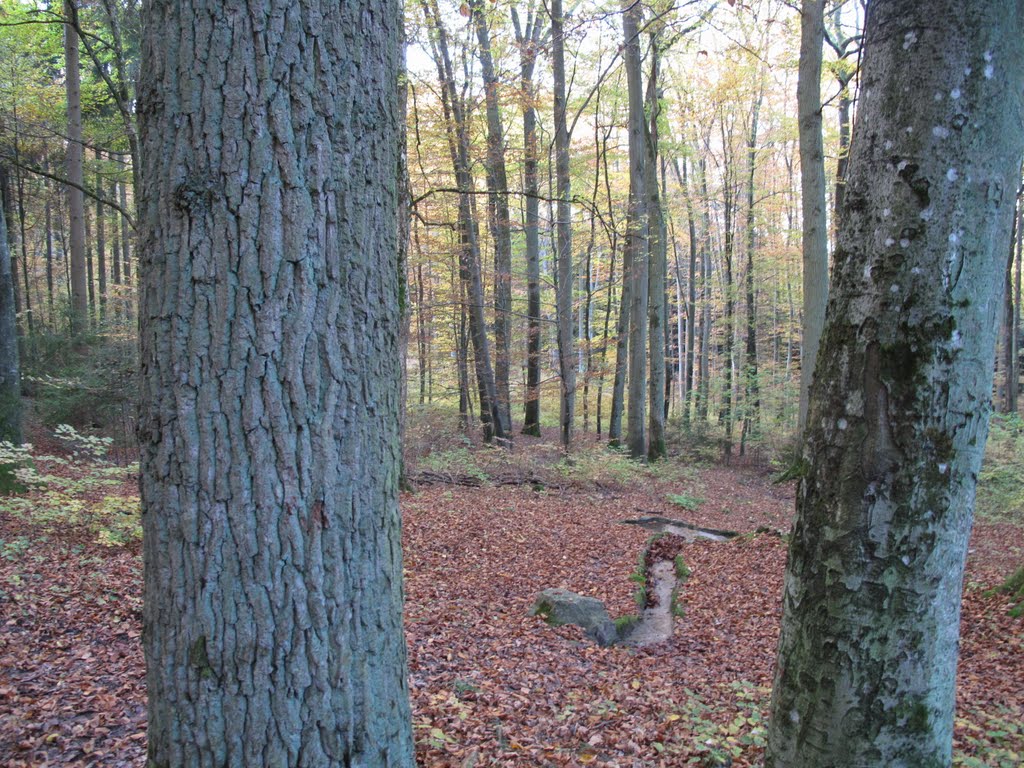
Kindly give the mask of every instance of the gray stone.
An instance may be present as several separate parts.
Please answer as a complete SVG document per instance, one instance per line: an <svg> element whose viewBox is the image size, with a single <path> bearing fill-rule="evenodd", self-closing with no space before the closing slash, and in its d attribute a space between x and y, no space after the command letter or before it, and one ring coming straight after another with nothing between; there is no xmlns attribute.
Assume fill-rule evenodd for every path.
<svg viewBox="0 0 1024 768"><path fill-rule="evenodd" d="M618 638L616 628L603 602L595 598L580 595L562 588L549 588L538 594L530 611L530 615L539 615L554 626L570 624L582 627L588 636L602 646L612 645Z"/></svg>

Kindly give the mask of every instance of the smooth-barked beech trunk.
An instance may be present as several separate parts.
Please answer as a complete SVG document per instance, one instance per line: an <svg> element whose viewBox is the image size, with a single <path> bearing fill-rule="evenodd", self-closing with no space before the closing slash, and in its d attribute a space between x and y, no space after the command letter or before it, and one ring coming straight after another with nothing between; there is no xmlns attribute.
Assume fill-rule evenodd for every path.
<svg viewBox="0 0 1024 768"><path fill-rule="evenodd" d="M255 2L154 0L146 5L139 109L143 164L140 206L141 462L145 580L144 638L149 702L148 768L207 766L375 767L414 766L402 617L402 574L397 486L399 471L399 276L397 226L399 129L399 3L394 0Z"/></svg>
<svg viewBox="0 0 1024 768"><path fill-rule="evenodd" d="M627 228L624 247L627 254L623 260L631 265L626 278L631 282L630 299L628 362L627 442L631 458L647 460L646 423L648 301L649 297L648 272L648 230L646 173L655 171L646 168L646 136L639 33L642 20L642 9L639 4L626 1L623 5L624 65L626 70L628 98L629 174L630 182Z"/></svg>
<svg viewBox="0 0 1024 768"><path fill-rule="evenodd" d="M574 338L571 196L569 146L570 138L567 125L566 78L564 56L563 10L561 0L551 0L552 64L554 100L557 218L556 229L557 259L556 312L561 388L560 411L560 429L563 448L568 451L572 447L575 419L576 373L577 363Z"/></svg>
<svg viewBox="0 0 1024 768"><path fill-rule="evenodd" d="M878 0L868 7L863 80L829 306L812 389L794 531L791 538L767 758L770 768L866 766L946 767L951 761L961 590L975 491L991 407L994 351L1013 208L1024 138L1024 1Z"/></svg>

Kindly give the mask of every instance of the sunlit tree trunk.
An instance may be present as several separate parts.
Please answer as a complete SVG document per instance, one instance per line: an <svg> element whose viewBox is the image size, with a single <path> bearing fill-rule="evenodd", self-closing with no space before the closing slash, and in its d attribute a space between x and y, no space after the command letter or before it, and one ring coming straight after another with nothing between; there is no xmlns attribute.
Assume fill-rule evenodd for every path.
<svg viewBox="0 0 1024 768"><path fill-rule="evenodd" d="M472 14L477 33L478 49L485 94L487 129L487 183L489 195L488 206L490 227L495 249L494 266L494 329L496 406L511 435L511 419L509 386L512 295L512 262L511 227L503 129L499 96L499 81L495 70L491 48L491 38L487 16L489 12L482 0L472 0Z"/></svg>
<svg viewBox="0 0 1024 768"><path fill-rule="evenodd" d="M987 434L996 339L1013 202L1024 140L1024 1L876 0L868 13L862 92L853 142L845 213L835 257L834 282L812 390L794 528L791 536L766 765L770 768L951 765L955 684L962 584L976 483Z"/></svg>
<svg viewBox="0 0 1024 768"><path fill-rule="evenodd" d="M806 424L808 396L825 316L825 308L828 296L828 266L824 160L821 94L822 47L824 35L824 0L801 0L801 44L797 90L803 226L803 324L799 426L801 433Z"/></svg>
<svg viewBox="0 0 1024 768"><path fill-rule="evenodd" d="M629 378L627 421L627 443L632 458L647 458L646 427L648 302L649 298L648 267L648 229L646 172L646 133L639 34L642 11L640 4L626 0L623 5L624 61L627 76L629 145L629 210L625 246L629 254L630 272Z"/></svg>

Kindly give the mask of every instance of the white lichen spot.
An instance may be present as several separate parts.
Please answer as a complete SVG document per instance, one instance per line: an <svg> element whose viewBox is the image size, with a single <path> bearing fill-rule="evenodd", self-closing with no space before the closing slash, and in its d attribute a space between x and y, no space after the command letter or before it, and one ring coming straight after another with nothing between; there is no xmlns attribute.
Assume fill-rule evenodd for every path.
<svg viewBox="0 0 1024 768"><path fill-rule="evenodd" d="M906 566L910 566L911 558L907 555L903 555L901 558L901 562Z"/></svg>
<svg viewBox="0 0 1024 768"><path fill-rule="evenodd" d="M789 717L792 723L797 724L800 722L800 717L799 713L795 708L789 713Z"/></svg>
<svg viewBox="0 0 1024 768"><path fill-rule="evenodd" d="M964 68L964 74L965 76L969 76L972 72L972 68L969 66Z"/></svg>
<svg viewBox="0 0 1024 768"><path fill-rule="evenodd" d="M937 91L934 95L934 100L937 102L941 101L943 97L942 93Z"/></svg>
<svg viewBox="0 0 1024 768"><path fill-rule="evenodd" d="M927 510L924 515L924 519L929 520L934 518L934 514L933 510Z"/></svg>
<svg viewBox="0 0 1024 768"><path fill-rule="evenodd" d="M899 293L900 289L900 288L899 284L892 284L890 288L890 292L894 294Z"/></svg>
<svg viewBox="0 0 1024 768"><path fill-rule="evenodd" d="M886 140L884 144L884 147L886 151L887 151L891 150L893 146L893 142L890 140Z"/></svg>
<svg viewBox="0 0 1024 768"><path fill-rule="evenodd" d="M954 88L950 93L951 99L955 100L959 100L961 97L961 92L959 88Z"/></svg>
<svg viewBox="0 0 1024 768"><path fill-rule="evenodd" d="M901 238L899 242L900 247L903 249L909 248L910 244L910 240L907 238Z"/></svg>
<svg viewBox="0 0 1024 768"><path fill-rule="evenodd" d="M987 79L992 79L994 74L994 68L992 64L987 64L984 69L984 77Z"/></svg>
<svg viewBox="0 0 1024 768"><path fill-rule="evenodd" d="M885 240L885 245L886 247L890 247L894 245L896 241L892 238L890 237Z"/></svg>
<svg viewBox="0 0 1024 768"><path fill-rule="evenodd" d="M923 270L919 267L914 266L911 270L912 275L918 276L922 274Z"/></svg>
<svg viewBox="0 0 1024 768"><path fill-rule="evenodd" d="M993 61L993 56L991 52L992 51L987 50L983 53L983 57L986 62L990 62Z"/></svg>
<svg viewBox="0 0 1024 768"><path fill-rule="evenodd" d="M961 334L958 329L954 329L952 333L951 340L951 348L954 350L959 350L963 348L963 343Z"/></svg>
<svg viewBox="0 0 1024 768"><path fill-rule="evenodd" d="M929 206L920 212L919 217L924 221L929 221L933 218L934 212L931 206Z"/></svg>
<svg viewBox="0 0 1024 768"><path fill-rule="evenodd" d="M947 180L951 182L958 180L958 172L956 168L948 168L946 175Z"/></svg>
<svg viewBox="0 0 1024 768"><path fill-rule="evenodd" d="M882 212L882 214L883 218L887 218L891 216L891 209L889 208L884 208Z"/></svg>
<svg viewBox="0 0 1024 768"><path fill-rule="evenodd" d="M871 279L872 268L870 263L866 263L864 267L863 273L863 277L865 281L870 281Z"/></svg>
<svg viewBox="0 0 1024 768"><path fill-rule="evenodd" d="M932 132L934 136L943 139L948 137L950 133L948 129L943 126L937 126L939 125L933 127Z"/></svg>
<svg viewBox="0 0 1024 768"><path fill-rule="evenodd" d="M844 418L840 418L837 422L837 426L840 431L842 431L846 429L848 425L848 421Z"/></svg>
<svg viewBox="0 0 1024 768"><path fill-rule="evenodd" d="M897 170L898 172L902 172L908 165L909 164L907 160L901 160L897 165Z"/></svg>
<svg viewBox="0 0 1024 768"><path fill-rule="evenodd" d="M909 134L913 133L913 126L908 126L904 129L905 133Z"/></svg>
<svg viewBox="0 0 1024 768"><path fill-rule="evenodd" d="M940 474L946 474L948 470L948 464L944 463L940 463L936 466L938 466L938 470Z"/></svg>
<svg viewBox="0 0 1024 768"><path fill-rule="evenodd" d="M948 235L948 240L951 244L955 244L959 242L959 231L953 231Z"/></svg>
<svg viewBox="0 0 1024 768"><path fill-rule="evenodd" d="M916 32L912 31L908 31L904 36L903 49L907 50L913 45L917 42L917 37Z"/></svg>

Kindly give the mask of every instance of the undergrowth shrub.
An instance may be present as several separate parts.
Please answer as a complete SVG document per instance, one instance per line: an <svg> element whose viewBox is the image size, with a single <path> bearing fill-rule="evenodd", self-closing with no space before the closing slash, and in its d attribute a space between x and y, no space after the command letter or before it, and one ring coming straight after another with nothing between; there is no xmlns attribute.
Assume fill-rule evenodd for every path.
<svg viewBox="0 0 1024 768"><path fill-rule="evenodd" d="M53 430L64 423L80 430L97 430L116 436L115 443L122 448L133 444L137 398L137 357L135 336L128 334L98 335L74 342L64 334L38 333L32 339L22 364L24 388L42 425Z"/></svg>
<svg viewBox="0 0 1024 768"><path fill-rule="evenodd" d="M126 545L141 540L141 523L138 498L133 487L129 493L109 493L114 488L124 489L124 485L138 474L137 464L119 465L107 459L113 439L82 434L69 425L60 425L54 434L72 449L69 457L37 454L30 444L15 446L7 442L0 443L0 463L15 467L14 474L23 491L0 498L0 512L19 518L47 533L72 529L83 529L98 542L110 546Z"/></svg>
<svg viewBox="0 0 1024 768"><path fill-rule="evenodd" d="M990 423L990 433L978 482L976 500L976 513L983 518L1020 522L1024 522L1024 421L1019 414L993 414Z"/></svg>

